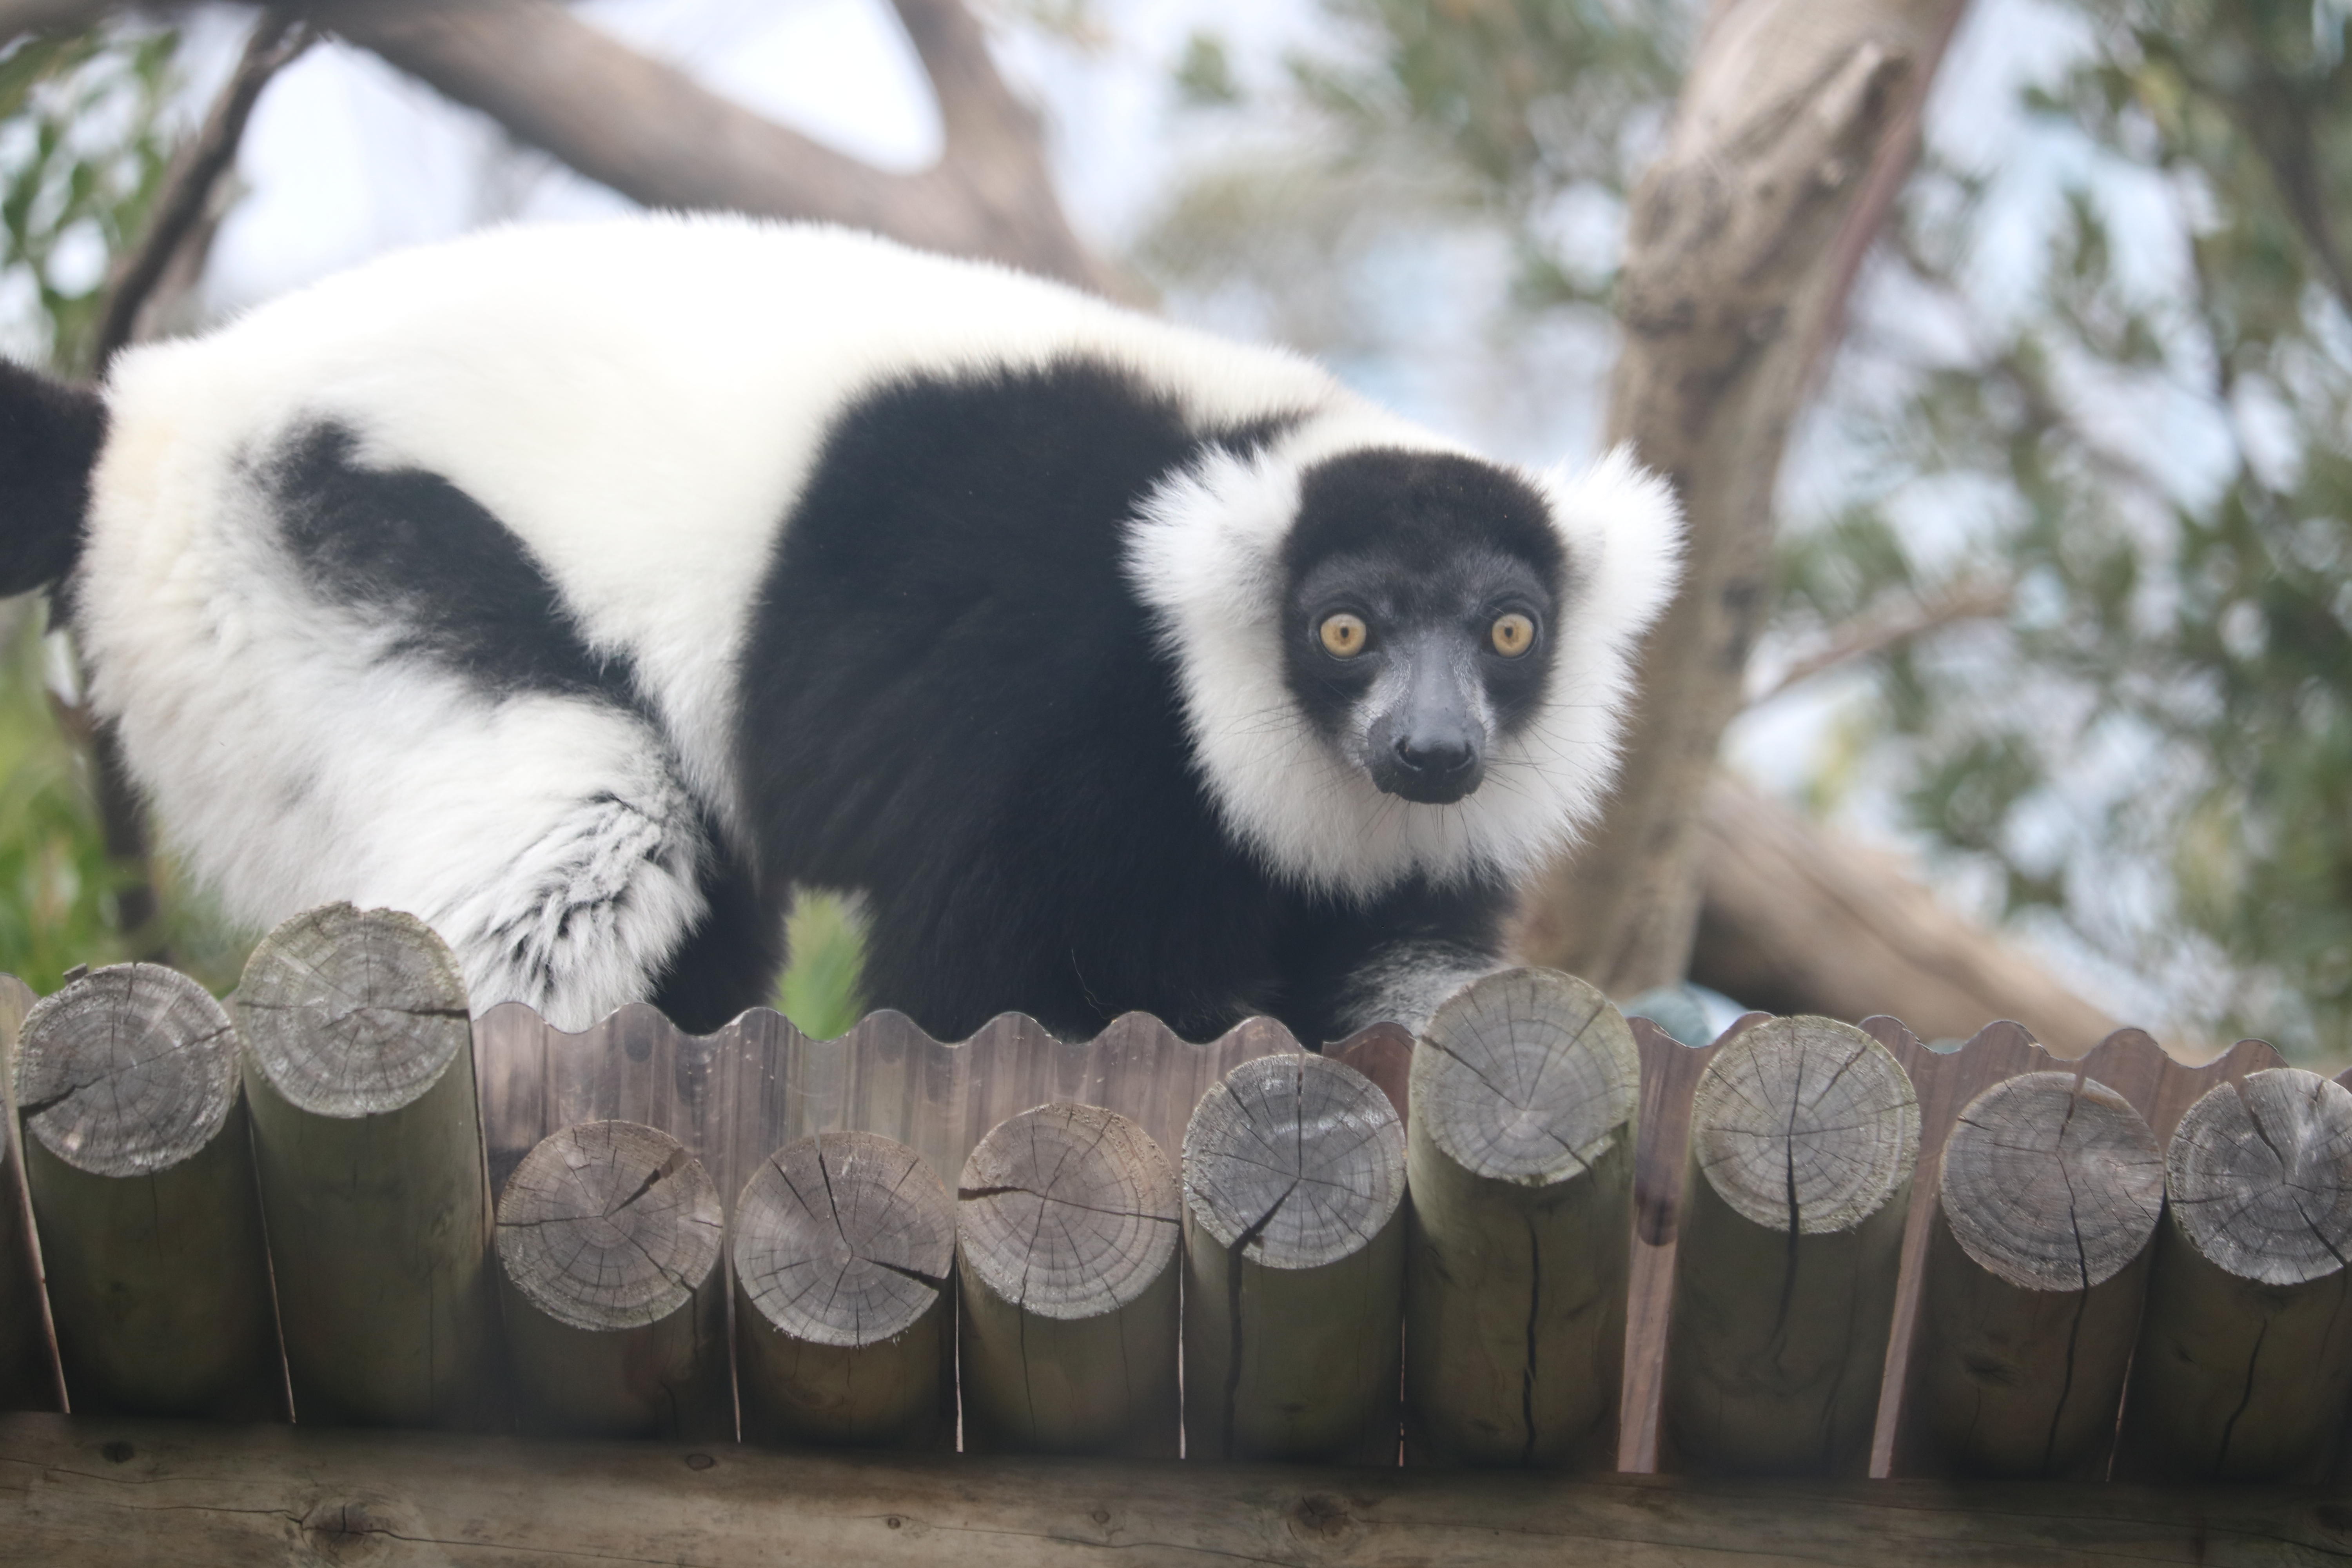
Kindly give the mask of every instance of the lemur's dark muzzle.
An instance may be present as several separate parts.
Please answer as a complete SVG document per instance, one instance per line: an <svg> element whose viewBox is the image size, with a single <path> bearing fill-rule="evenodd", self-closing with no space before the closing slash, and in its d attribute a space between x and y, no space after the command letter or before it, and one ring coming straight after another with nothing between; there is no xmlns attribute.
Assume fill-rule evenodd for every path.
<svg viewBox="0 0 2352 1568"><path fill-rule="evenodd" d="M1368 733L1369 770L1376 785L1384 792L1419 804L1452 804L1471 795L1483 780L1486 730L1451 648L1433 638L1414 648L1402 700L1375 720Z"/></svg>

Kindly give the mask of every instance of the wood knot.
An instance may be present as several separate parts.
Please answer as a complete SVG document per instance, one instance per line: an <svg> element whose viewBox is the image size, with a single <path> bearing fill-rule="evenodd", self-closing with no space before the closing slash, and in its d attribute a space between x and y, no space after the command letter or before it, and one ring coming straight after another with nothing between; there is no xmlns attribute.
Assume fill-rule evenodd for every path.
<svg viewBox="0 0 2352 1568"><path fill-rule="evenodd" d="M1292 1528L1305 1537L1328 1541L1339 1540L1353 1531L1354 1521L1345 1500L1328 1494L1306 1494L1291 1511Z"/></svg>
<svg viewBox="0 0 2352 1568"><path fill-rule="evenodd" d="M124 1464L135 1457L135 1448L130 1442L119 1439L106 1442L100 1450L102 1458L111 1464Z"/></svg>
<svg viewBox="0 0 2352 1568"><path fill-rule="evenodd" d="M716 1460L711 1455L700 1452L693 1452L684 1456L684 1463L691 1469L698 1471L708 1470L715 1466Z"/></svg>
<svg viewBox="0 0 2352 1568"><path fill-rule="evenodd" d="M397 1550L394 1543L420 1531L404 1531L385 1503L360 1499L341 1499L320 1501L301 1519L303 1541L320 1560L335 1563L363 1564L386 1560Z"/></svg>

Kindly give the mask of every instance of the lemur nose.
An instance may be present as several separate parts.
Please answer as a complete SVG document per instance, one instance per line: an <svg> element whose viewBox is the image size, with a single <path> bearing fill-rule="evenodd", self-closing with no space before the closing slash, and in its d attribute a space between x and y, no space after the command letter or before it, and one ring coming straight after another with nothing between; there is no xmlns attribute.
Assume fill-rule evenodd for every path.
<svg viewBox="0 0 2352 1568"><path fill-rule="evenodd" d="M1466 736L1458 733L1444 734L1410 734L1398 737L1393 747L1399 762L1409 771L1432 780L1443 780L1461 774L1475 764L1477 753Z"/></svg>

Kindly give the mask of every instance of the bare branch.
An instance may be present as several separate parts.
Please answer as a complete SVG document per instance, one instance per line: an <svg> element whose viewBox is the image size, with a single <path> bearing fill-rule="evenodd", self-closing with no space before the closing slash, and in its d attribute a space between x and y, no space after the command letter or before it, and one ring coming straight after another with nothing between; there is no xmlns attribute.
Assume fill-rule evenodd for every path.
<svg viewBox="0 0 2352 1568"><path fill-rule="evenodd" d="M87 31L118 8L117 0L0 0L0 46L5 45L28 33L68 34Z"/></svg>
<svg viewBox="0 0 2352 1568"><path fill-rule="evenodd" d="M91 367L101 373L116 353L142 336L142 319L167 273L191 248L208 249L209 232L205 222L222 180L232 168L249 117L268 82L309 47L313 34L283 9L263 13L233 74L216 98L197 134L176 152L157 197L148 228L136 248L117 261L91 358Z"/></svg>
<svg viewBox="0 0 2352 1568"><path fill-rule="evenodd" d="M1766 704L1791 689L1852 661L1885 652L1958 622L2004 615L2014 598L2014 585L2007 583L1972 583L1959 585L1935 598L1912 605L1906 613L1871 617L1837 628L1821 648L1790 663L1772 682L1748 698L1746 706L1750 709Z"/></svg>
<svg viewBox="0 0 2352 1568"><path fill-rule="evenodd" d="M879 171L716 96L681 71L640 54L545 0L323 0L310 11L321 24L498 121L521 140L650 207L732 210L775 217L820 219L873 230L929 249L990 258L1107 292L1129 291L1070 232L1036 151L1034 124L1016 137L1009 117L1020 110L989 65L976 27L950 0L908 0L910 28L929 67L942 72L941 104L950 136L947 156L934 168L908 175Z"/></svg>
<svg viewBox="0 0 2352 1568"><path fill-rule="evenodd" d="M2115 1027L2115 1022L2000 938L1948 910L1894 858L1832 835L1725 773L1709 776L1696 826L1704 901L1691 968L1692 978L1756 1006L1785 1013L1815 1013L1853 1020L1876 1013L1896 1013L1923 1037L1968 1037L1991 1018L2014 1017L2062 1056L2084 1052Z"/></svg>

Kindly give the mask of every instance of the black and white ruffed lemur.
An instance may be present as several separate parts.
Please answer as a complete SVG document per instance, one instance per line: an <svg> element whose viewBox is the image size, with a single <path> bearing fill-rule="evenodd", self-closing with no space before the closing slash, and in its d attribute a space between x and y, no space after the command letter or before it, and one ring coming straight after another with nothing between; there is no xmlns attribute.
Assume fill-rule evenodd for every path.
<svg viewBox="0 0 2352 1568"><path fill-rule="evenodd" d="M95 699L173 852L251 928L336 899L414 911L452 944L478 1007L518 998L572 1030L637 997L702 1030L769 996L793 885L858 890L870 916L866 994L952 1038L1012 1008L1074 1036L1139 1008L1198 1038L1264 1012L1316 1044L1381 1017L1416 1024L1467 977L1495 965L1513 882L1570 844L1610 782L1634 646L1673 589L1681 528L1669 489L1619 452L1580 473L1522 471L1381 412L1295 355L1216 341L1034 279L826 227L665 216L590 226L507 228L387 258L260 308L212 334L125 353L99 395L0 366L0 592L59 582Z"/></svg>

